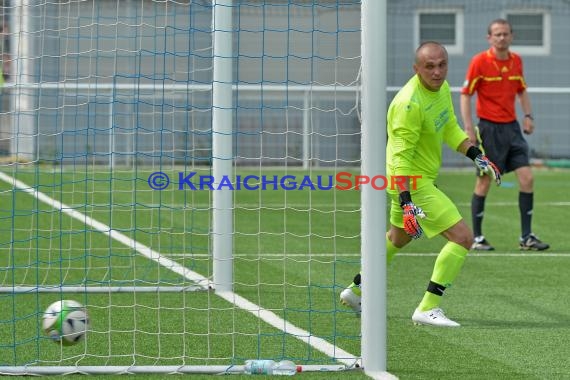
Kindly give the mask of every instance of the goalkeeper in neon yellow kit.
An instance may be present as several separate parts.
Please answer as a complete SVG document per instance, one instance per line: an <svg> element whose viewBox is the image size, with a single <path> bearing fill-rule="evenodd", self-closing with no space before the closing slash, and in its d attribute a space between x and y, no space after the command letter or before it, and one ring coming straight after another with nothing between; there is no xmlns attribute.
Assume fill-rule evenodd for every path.
<svg viewBox="0 0 570 380"><path fill-rule="evenodd" d="M387 190L391 201L390 228L387 234L387 261L391 261L398 250L424 233L430 238L439 234L448 240L437 257L432 274L423 298L412 316L413 323L447 327L458 327L458 323L446 317L439 306L445 289L453 283L461 268L473 240L473 235L454 204L434 183L441 166L443 143L472 159L479 168L491 176L500 185L500 175L496 166L485 157L480 150L470 143L468 137L458 124L453 107L449 86L446 80L448 65L448 53L441 44L434 42L425 42L416 49L414 68L415 74L398 93L390 105L388 112L388 141L386 154L387 176L422 176L416 181L415 188L410 188L409 180L401 189ZM361 278L359 273L351 285L340 294L341 302L353 308L359 314L361 310Z"/></svg>

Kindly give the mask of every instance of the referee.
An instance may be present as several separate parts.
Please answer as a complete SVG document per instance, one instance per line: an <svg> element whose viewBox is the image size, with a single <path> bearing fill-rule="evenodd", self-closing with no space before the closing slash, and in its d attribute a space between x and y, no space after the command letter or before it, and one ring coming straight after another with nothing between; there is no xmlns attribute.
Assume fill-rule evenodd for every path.
<svg viewBox="0 0 570 380"><path fill-rule="evenodd" d="M508 50L514 38L511 26L505 19L496 19L489 24L487 38L490 48L474 56L471 60L461 92L460 108L465 130L472 144L480 144L480 148L489 159L496 164L502 174L514 171L519 182L519 205L521 224L520 249L541 251L548 249L549 245L541 241L532 233L533 191L533 178L529 158L529 147L521 132L521 128L517 120L514 98L518 97L524 116L522 130L526 135L534 132L534 121L526 85L523 74L523 65L520 56ZM484 237L482 227L486 197L489 191L491 182L489 176L479 175L476 180L471 206L474 241L471 248L474 250L487 251L495 249ZM479 119L478 127L472 125L471 97L477 92L476 105L476 112Z"/></svg>

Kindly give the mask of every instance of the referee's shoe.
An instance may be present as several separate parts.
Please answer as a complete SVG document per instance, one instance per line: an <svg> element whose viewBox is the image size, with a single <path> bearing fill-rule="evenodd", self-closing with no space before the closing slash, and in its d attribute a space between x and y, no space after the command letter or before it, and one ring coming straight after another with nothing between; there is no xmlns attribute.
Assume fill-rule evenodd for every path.
<svg viewBox="0 0 570 380"><path fill-rule="evenodd" d="M485 238L484 236L479 236L475 237L474 241L471 247L472 250L481 251L493 251L495 248L492 246L490 244Z"/></svg>
<svg viewBox="0 0 570 380"><path fill-rule="evenodd" d="M520 249L523 250L530 250L541 251L545 250L549 248L549 244L542 242L538 237L531 233L527 237L523 238L520 239Z"/></svg>

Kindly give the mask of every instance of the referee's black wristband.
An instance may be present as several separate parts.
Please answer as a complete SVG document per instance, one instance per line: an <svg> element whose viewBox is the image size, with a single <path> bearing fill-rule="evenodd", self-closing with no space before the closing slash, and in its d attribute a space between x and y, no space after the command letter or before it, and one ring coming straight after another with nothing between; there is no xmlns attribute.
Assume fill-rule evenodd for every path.
<svg viewBox="0 0 570 380"><path fill-rule="evenodd" d="M478 148L474 146L472 146L467 150L466 155L466 156L474 161L478 155L482 154L482 151Z"/></svg>
<svg viewBox="0 0 570 380"><path fill-rule="evenodd" d="M411 200L411 195L409 191L402 191L399 195L400 206L402 207L404 204L409 203L413 200Z"/></svg>

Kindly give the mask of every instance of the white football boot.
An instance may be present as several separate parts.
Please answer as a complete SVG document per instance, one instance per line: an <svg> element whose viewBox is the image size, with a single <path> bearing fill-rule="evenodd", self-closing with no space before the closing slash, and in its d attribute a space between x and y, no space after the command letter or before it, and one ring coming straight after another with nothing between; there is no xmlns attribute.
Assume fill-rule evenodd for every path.
<svg viewBox="0 0 570 380"><path fill-rule="evenodd" d="M446 317L442 309L438 308L434 308L423 312L416 309L412 317L412 321L417 325L429 325L441 327L459 327L460 324Z"/></svg>
<svg viewBox="0 0 570 380"><path fill-rule="evenodd" d="M353 291L353 287L349 287L345 289L340 293L340 303L351 308L352 308L355 313L360 317L361 311L361 296L357 294Z"/></svg>

